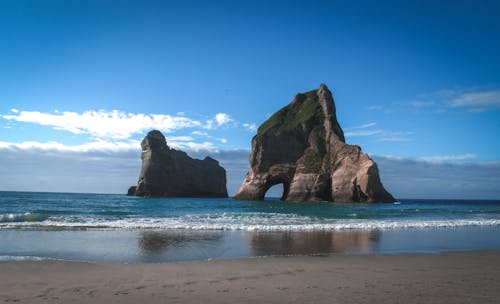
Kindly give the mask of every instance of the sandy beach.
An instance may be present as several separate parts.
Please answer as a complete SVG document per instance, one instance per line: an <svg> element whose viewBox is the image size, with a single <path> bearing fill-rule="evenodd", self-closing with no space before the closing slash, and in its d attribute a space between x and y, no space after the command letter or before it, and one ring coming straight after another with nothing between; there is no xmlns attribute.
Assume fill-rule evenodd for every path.
<svg viewBox="0 0 500 304"><path fill-rule="evenodd" d="M380 255L344 255L277 257L153 264L111 264L56 261L22 262L0 262L0 302L37 303L233 303L497 303L500 296L500 251L476 251L471 252L436 254Z"/></svg>

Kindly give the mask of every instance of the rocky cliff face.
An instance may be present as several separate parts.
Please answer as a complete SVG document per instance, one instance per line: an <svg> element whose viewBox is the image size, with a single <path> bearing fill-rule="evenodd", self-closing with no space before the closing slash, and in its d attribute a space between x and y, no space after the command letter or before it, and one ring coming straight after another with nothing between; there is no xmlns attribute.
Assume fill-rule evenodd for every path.
<svg viewBox="0 0 500 304"><path fill-rule="evenodd" d="M262 200L266 192L271 186L282 183L284 192L281 200L294 201L374 202L392 202L396 201L384 188L380 180L377 165L367 155L362 153L360 147L346 144L343 132L336 118L336 111L332 95L323 83L317 90L297 95L290 104L277 112L259 127L257 135L253 138L250 159L250 169L242 185L234 198L241 200Z"/></svg>
<svg viewBox="0 0 500 304"><path fill-rule="evenodd" d="M160 131L155 130L148 133L141 143L142 151L142 168L137 186L130 187L128 191L128 195L144 196L149 197L227 197L226 180L226 171L217 161L209 157L202 160L193 159L184 152L169 148L165 138Z"/></svg>

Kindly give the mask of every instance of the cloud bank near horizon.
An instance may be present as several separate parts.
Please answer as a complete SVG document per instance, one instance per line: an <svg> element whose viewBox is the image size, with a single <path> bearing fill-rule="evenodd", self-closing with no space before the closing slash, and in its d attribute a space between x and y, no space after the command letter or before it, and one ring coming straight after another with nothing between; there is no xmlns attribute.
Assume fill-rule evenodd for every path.
<svg viewBox="0 0 500 304"><path fill-rule="evenodd" d="M132 143L119 147L112 146L108 149L99 149L88 147L73 148L55 144L51 145L28 144L16 146L10 146L0 143L0 165L3 169L3 173L0 177L0 190L31 191L114 193L125 193L128 187L136 183L141 165L139 145L133 147ZM413 198L500 199L500 162L470 162L474 155L465 154L420 158L406 158L390 156L371 156L377 163L384 186L397 198ZM246 149L237 150L186 150L191 157L202 159L208 155L218 160L227 172L228 190L231 195L236 192L249 168L248 160L250 151ZM273 193L275 197L281 194Z"/></svg>

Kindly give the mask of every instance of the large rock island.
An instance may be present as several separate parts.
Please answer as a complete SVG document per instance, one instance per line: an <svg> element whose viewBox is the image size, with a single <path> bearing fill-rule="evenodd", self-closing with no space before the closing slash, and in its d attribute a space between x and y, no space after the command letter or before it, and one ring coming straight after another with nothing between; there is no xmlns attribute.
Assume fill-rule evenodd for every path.
<svg viewBox="0 0 500 304"><path fill-rule="evenodd" d="M395 202L393 196L385 190L380 180L376 163L360 150L359 146L346 144L343 132L336 118L336 110L331 92L322 83L318 89L302 94L297 94L291 103L277 112L260 126L257 133L252 140L252 148L250 158L250 169L245 178L242 185L234 198L241 200L262 200L267 190L274 185L282 183L284 192L281 199L289 201L323 201L346 202Z"/></svg>
<svg viewBox="0 0 500 304"><path fill-rule="evenodd" d="M218 161L208 157L202 160L194 159L190 157L184 152L169 148L163 134L160 131L154 130L147 134L141 143L142 151L142 168L137 186L130 187L128 191L128 195L151 197L227 197L226 180L226 172L224 168L219 165Z"/></svg>

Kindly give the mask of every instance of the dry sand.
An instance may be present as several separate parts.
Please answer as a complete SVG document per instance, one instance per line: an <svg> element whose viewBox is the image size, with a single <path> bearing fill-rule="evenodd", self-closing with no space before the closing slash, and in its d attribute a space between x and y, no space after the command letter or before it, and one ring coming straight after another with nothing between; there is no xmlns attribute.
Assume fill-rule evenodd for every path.
<svg viewBox="0 0 500 304"><path fill-rule="evenodd" d="M57 261L29 262L0 262L0 302L37 303L500 303L500 251L438 254L382 255L351 256L347 255L265 258L208 261L162 264L107 264Z"/></svg>

